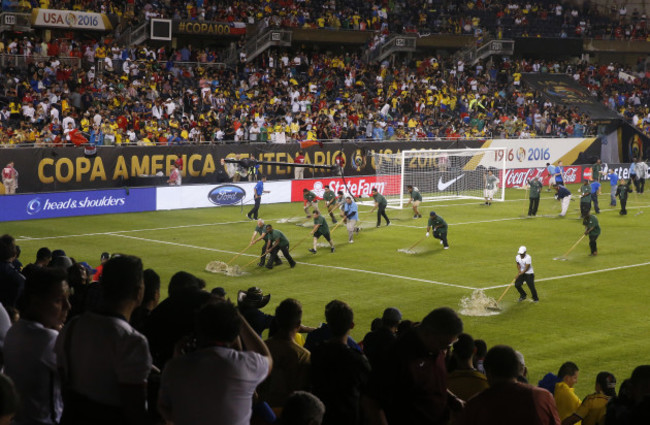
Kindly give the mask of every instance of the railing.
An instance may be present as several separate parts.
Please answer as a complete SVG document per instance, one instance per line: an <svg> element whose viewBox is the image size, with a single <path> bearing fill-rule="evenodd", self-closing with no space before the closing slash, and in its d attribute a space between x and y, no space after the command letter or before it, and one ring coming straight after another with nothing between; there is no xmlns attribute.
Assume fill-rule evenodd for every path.
<svg viewBox="0 0 650 425"><path fill-rule="evenodd" d="M25 68L30 64L46 60L50 57L38 55L31 55L27 56L23 55L1 54L0 57L0 66L5 67L10 65L19 68ZM75 66L80 67L82 59L77 57L57 57L61 64L73 67Z"/></svg>
<svg viewBox="0 0 650 425"><path fill-rule="evenodd" d="M480 59L487 56L492 55L512 55L514 52L514 40L490 40L489 42L481 46L476 49L476 59Z"/></svg>
<svg viewBox="0 0 650 425"><path fill-rule="evenodd" d="M412 35L396 34L391 34L384 42L367 50L365 55L366 61L370 63L382 60L393 53L400 52L416 52L416 43L417 37Z"/></svg>
<svg viewBox="0 0 650 425"><path fill-rule="evenodd" d="M502 40L492 39L478 47L472 46L457 53L456 57L464 62L468 64L473 64L486 57L493 55L499 55L508 56L514 53L514 40Z"/></svg>
<svg viewBox="0 0 650 425"><path fill-rule="evenodd" d="M229 66L224 62L188 62L174 61L173 63L175 67L194 67L199 66L220 69L224 69ZM98 72L109 72L104 69L104 60L100 59L96 59L94 63ZM114 59L113 61L114 65L117 61L120 65L114 67L114 72L119 74L123 73L121 65L124 61ZM135 60L131 63L142 64L147 64L152 61L146 60ZM163 60L158 60L157 63L164 67L167 62Z"/></svg>
<svg viewBox="0 0 650 425"><path fill-rule="evenodd" d="M352 139L320 139L315 141L325 144L332 144L370 142L416 142L420 143L435 142L449 142L475 140L483 140L495 137L486 135L485 137L468 137L448 138L450 137L422 138L378 139L374 138ZM257 146L266 145L275 145L277 144L269 141L265 142L244 140L237 141L231 140L202 140L200 141L185 141L181 143L175 143L171 144L163 143L159 143L148 145L143 145L136 142L123 143L118 145L113 144L95 145L102 148L122 147L165 146L213 145L226 144L253 145ZM3 142L0 145L0 149L9 149L14 148L18 149L27 148L58 147L76 147L71 143L23 143L15 144ZM563 139L566 137L540 135L538 136L529 136L525 139ZM509 137L506 135L499 135L499 139L508 139L517 140L521 137ZM596 137L596 134L586 134L579 137ZM299 141L291 141L283 144L292 144L299 143Z"/></svg>
<svg viewBox="0 0 650 425"><path fill-rule="evenodd" d="M396 34L391 36L387 42L380 46L380 54L378 60L382 60L389 55L396 52L416 52L416 42L417 38L414 36L400 35Z"/></svg>
<svg viewBox="0 0 650 425"><path fill-rule="evenodd" d="M134 40L138 40L144 37L144 39L148 38L149 34L150 26L150 21L146 21L134 28L130 27L124 34L122 34L118 40L118 44L127 46L131 46L133 44Z"/></svg>
<svg viewBox="0 0 650 425"><path fill-rule="evenodd" d="M270 46L286 46L291 44L292 37L292 33L293 32L281 29L269 29L260 35L253 38L245 44L243 51L246 53L246 60L251 61L264 50Z"/></svg>

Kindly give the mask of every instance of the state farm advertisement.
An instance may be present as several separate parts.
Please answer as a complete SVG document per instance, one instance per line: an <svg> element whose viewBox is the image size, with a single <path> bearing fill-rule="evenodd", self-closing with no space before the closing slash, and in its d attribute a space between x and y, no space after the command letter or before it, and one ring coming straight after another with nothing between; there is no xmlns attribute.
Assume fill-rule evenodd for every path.
<svg viewBox="0 0 650 425"><path fill-rule="evenodd" d="M535 178L541 179L544 186L548 185L550 176L546 168L539 167L537 168L527 168L507 169L505 173L505 182L506 188L513 188L524 187L530 179ZM564 183L568 184L581 183L583 171L583 166L565 166L563 171ZM588 178L586 174L584 178Z"/></svg>
<svg viewBox="0 0 650 425"><path fill-rule="evenodd" d="M303 201L303 188L313 192L321 199L323 195L325 186L329 186L330 190L335 192L342 191L347 194L350 193L357 198L366 198L371 196L371 189L376 188L382 195L391 195L400 193L399 186L399 176L393 177L362 176L345 178L345 184L342 178L330 177L316 179L296 180L292 180L291 199L292 202Z"/></svg>

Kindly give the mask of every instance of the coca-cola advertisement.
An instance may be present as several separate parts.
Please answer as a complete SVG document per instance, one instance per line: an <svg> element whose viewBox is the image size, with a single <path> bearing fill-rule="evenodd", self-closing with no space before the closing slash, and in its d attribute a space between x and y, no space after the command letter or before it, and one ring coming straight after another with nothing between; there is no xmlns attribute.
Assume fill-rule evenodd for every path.
<svg viewBox="0 0 650 425"><path fill-rule="evenodd" d="M564 169L564 183L566 184L581 183L582 166L565 166Z"/></svg>
<svg viewBox="0 0 650 425"><path fill-rule="evenodd" d="M525 186L530 179L535 178L541 179L544 186L548 185L550 176L546 168L521 168L517 169L507 169L505 173L505 184L507 188L515 188ZM582 175L582 166L564 166L564 183L567 184L579 183Z"/></svg>
<svg viewBox="0 0 650 425"><path fill-rule="evenodd" d="M378 178L375 176L366 176L362 177L346 177L345 182L340 178L332 177L316 179L296 180L292 180L291 199L292 202L303 201L303 189L307 189L315 193L319 199L322 199L325 186L328 185L330 189L336 193L342 190L345 194L350 193L356 198L367 198L371 196L371 190L376 187L378 192L385 195L399 194L399 176L395 179Z"/></svg>
<svg viewBox="0 0 650 425"><path fill-rule="evenodd" d="M525 186L530 179L534 178L538 178L542 179L543 183L547 185L548 179L548 174L545 168L525 168L523 169L507 169L505 172L505 186L508 188L514 188L521 187Z"/></svg>

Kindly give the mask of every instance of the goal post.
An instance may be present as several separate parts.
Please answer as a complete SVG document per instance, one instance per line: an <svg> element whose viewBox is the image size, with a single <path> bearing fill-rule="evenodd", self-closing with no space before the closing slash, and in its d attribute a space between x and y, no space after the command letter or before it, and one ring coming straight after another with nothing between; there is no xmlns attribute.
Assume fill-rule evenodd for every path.
<svg viewBox="0 0 650 425"><path fill-rule="evenodd" d="M407 187L412 186L422 194L423 202L440 200L461 199L485 199L487 188L486 178L490 169L497 180L493 194L493 201L505 201L506 148L481 148L483 149L407 150L394 154L373 153L373 159L376 171L376 185L383 189L382 194L387 198L389 207L402 208L411 200Z"/></svg>

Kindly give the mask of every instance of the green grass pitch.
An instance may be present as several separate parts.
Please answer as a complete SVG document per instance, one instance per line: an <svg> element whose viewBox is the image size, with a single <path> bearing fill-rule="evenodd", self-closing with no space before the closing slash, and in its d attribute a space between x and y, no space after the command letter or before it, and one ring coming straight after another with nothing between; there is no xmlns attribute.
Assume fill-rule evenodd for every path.
<svg viewBox="0 0 650 425"><path fill-rule="evenodd" d="M257 285L273 296L265 311L272 313L279 301L290 296L302 301L305 325L316 326L323 321L324 304L333 299L342 299L354 308L356 326L352 334L359 341L369 329L370 322L389 306L398 306L406 319L419 320L435 307L450 306L458 310L460 298L469 296L474 288L486 288L487 295L497 299L516 274L515 257L519 245L526 245L532 257L540 303L517 303L518 293L512 288L502 301L502 314L486 317L463 317L466 331L490 346L501 343L511 345L525 354L531 382L536 383L548 370L556 373L562 361L575 361L582 371L576 392L582 397L593 391L596 373L605 369L615 374L620 384L638 364L648 363L650 325L648 279L650 272L648 246L650 210L650 195L630 195L628 216L619 216L619 208L609 207L609 194L601 195L599 256L590 258L587 238L563 261L554 261L573 245L583 233L578 200L572 202L567 218L556 218L561 206L544 190L537 219L523 217L528 203L523 190L509 189L504 203L496 202L489 208L474 200L442 201L421 206L422 219L413 220L411 210L387 210L394 226L374 228L375 214L368 214L370 207L360 206L362 220L368 224L350 245L343 225L332 234L337 248L335 254L322 247L315 256L306 250L312 246L310 237L291 252L298 264L294 270L285 265L269 270L250 265L245 276L233 277L203 271L210 260L228 261L248 244L255 225L246 219L247 208L231 207L4 223L2 232L14 235L22 249L21 261L26 264L32 261L38 248L63 249L75 259L97 265L101 251L128 253L141 256L146 266L160 273L164 287L173 273L182 269L205 279L209 289L222 285L233 300L238 290ZM294 245L307 236L309 228L277 223L280 218L303 217L302 204L262 205L260 216L285 233ZM418 245L418 255L399 253L424 237L427 215L433 209L450 224L448 237L451 248L445 251L432 236ZM260 249L257 245L233 262L243 267ZM569 189L577 194L577 185Z"/></svg>

